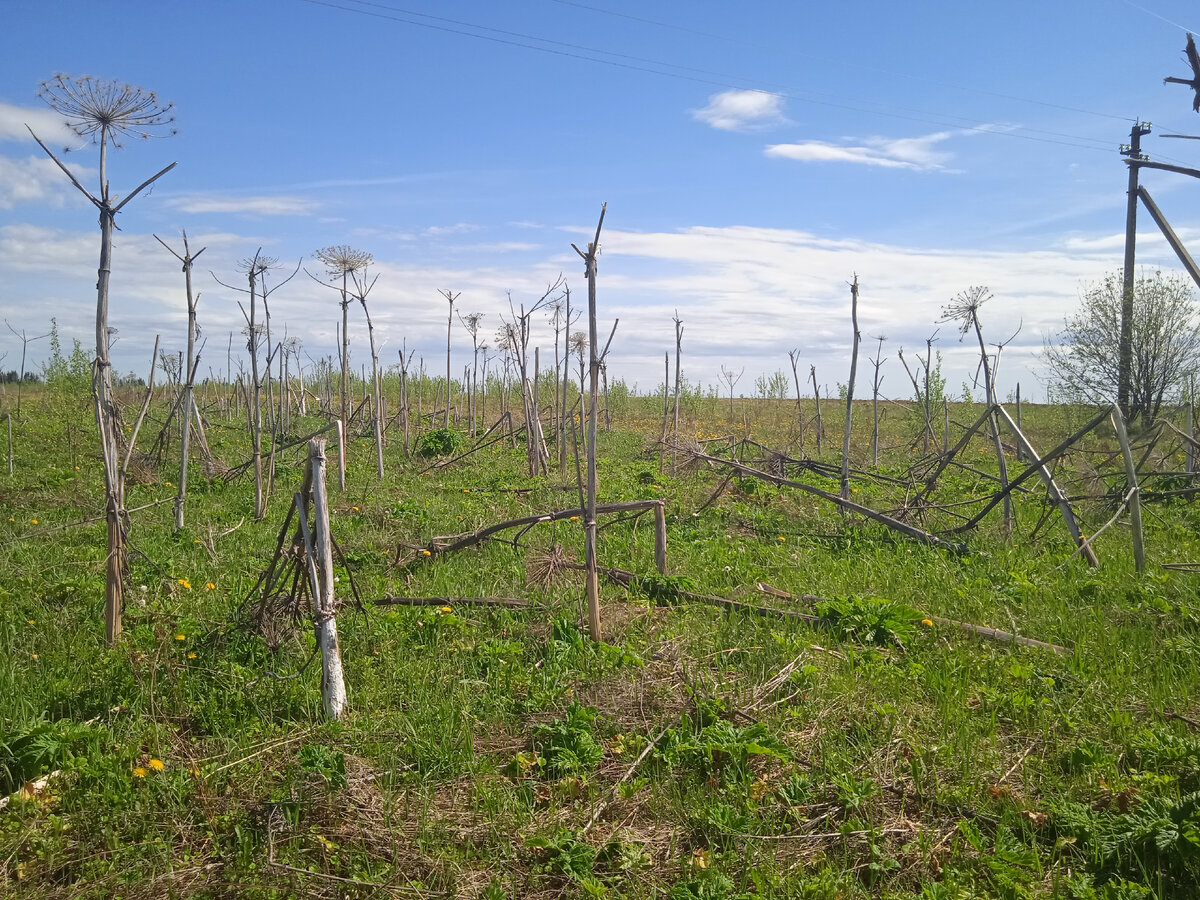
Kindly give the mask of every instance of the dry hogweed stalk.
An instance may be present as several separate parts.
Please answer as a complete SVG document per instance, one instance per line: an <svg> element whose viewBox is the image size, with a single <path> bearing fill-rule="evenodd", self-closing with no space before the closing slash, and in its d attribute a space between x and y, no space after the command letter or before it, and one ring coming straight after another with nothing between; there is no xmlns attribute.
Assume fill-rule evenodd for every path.
<svg viewBox="0 0 1200 900"><path fill-rule="evenodd" d="M107 637L111 643L120 636L125 572L128 516L124 508L125 467L120 463L124 437L113 393L110 357L110 329L108 325L108 300L115 218L125 205L176 165L172 163L131 190L119 203L110 194L107 170L108 144L119 147L121 137L148 138L154 136L158 128L173 121L170 104L162 105L155 94L130 85L87 77L75 78L59 73L41 85L40 97L66 120L65 124L78 136L88 138L100 147L99 196L93 195L30 128L31 135L73 184L100 212L101 246L97 283L96 354L94 373L94 395L104 463L106 492L107 551L105 612Z"/></svg>

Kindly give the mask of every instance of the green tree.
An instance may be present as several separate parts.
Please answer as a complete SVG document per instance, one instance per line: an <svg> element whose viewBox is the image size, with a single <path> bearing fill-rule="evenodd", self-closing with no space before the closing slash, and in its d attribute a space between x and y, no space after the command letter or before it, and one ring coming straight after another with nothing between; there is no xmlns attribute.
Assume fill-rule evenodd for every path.
<svg viewBox="0 0 1200 900"><path fill-rule="evenodd" d="M1151 275L1144 272L1134 281L1133 358L1129 419L1140 417L1144 427L1157 417L1165 400L1175 400L1200 368L1200 326L1193 287L1186 275L1155 270ZM1047 371L1047 382L1060 399L1071 402L1108 403L1117 397L1123 272L1119 268L1097 283L1083 287L1077 310L1065 318L1063 330L1054 338L1046 338L1042 355Z"/></svg>

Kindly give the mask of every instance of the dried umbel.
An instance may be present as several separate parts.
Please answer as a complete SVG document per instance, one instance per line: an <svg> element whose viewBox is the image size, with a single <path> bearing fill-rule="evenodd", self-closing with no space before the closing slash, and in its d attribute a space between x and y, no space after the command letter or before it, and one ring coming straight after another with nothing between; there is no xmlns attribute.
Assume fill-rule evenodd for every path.
<svg viewBox="0 0 1200 900"><path fill-rule="evenodd" d="M314 255L325 267L330 277L337 278L364 269L374 261L371 253L353 248L345 244L332 246L316 250Z"/></svg>
<svg viewBox="0 0 1200 900"><path fill-rule="evenodd" d="M174 121L174 116L170 114L173 104L162 105L155 93L127 84L84 76L75 79L59 72L50 80L42 83L39 95L47 104L66 119L67 126L78 135L97 141L111 140L116 146L120 146L118 138L123 136L145 139L156 136L155 129ZM174 135L175 128L168 131Z"/></svg>
<svg viewBox="0 0 1200 900"><path fill-rule="evenodd" d="M238 261L237 266L238 270L248 275L252 275L257 278L272 269L278 267L279 261L277 257L267 256L257 254L253 257L248 257Z"/></svg>
<svg viewBox="0 0 1200 900"><path fill-rule="evenodd" d="M959 293L942 308L939 322L959 322L959 330L961 335L966 336L978 322L978 310L993 297L987 286L973 286Z"/></svg>

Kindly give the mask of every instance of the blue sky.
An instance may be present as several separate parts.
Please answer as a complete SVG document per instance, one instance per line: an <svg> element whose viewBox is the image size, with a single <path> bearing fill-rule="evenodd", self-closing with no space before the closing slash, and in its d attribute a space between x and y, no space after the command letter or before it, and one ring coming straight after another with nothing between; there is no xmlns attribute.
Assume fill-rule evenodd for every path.
<svg viewBox="0 0 1200 900"><path fill-rule="evenodd" d="M170 350L183 346L186 316L179 265L151 236L176 244L181 227L206 251L197 272L206 369L223 370L229 333L242 327L235 294L215 282L236 280L236 262L258 250L311 269L316 248L344 242L374 253L379 280L370 305L390 363L404 340L435 368L443 352L446 305L437 289L462 291L457 309L482 312L489 335L514 303L533 301L561 271L579 300L586 296L581 264L569 244L587 241L603 201L608 204L599 271L600 329L621 318L608 370L645 390L659 383L675 310L684 322L684 377L713 384L722 365L746 371L739 388L751 391L755 375L787 368L790 348L830 386L848 377L849 279L859 276L863 338L885 334L884 393L908 394L895 352L922 349L944 302L970 285L987 284L995 296L981 314L989 341L1020 333L1003 355L1000 388L1039 396L1037 350L1075 304L1081 284L1121 265L1126 173L1117 151L1136 117L1155 123L1143 147L1154 159L1200 165L1200 142L1164 139L1162 133L1200 134L1188 88L1162 84L1164 75L1186 75L1184 30L1200 25L1194 5L1175 0L1064 2L633 3L628 0L396 0L271 0L209 3L89 2L6 2L6 53L0 61L0 316L36 335L56 315L63 335L91 344L98 237L94 213L28 137L27 122L96 190L96 149L64 132L36 92L56 72L132 82L174 104L176 136L127 144L110 158L110 183L119 195L173 160L179 165L120 215L109 323L119 329L116 366L144 372L156 333ZM315 358L332 352L339 313L334 295L301 275L277 293L272 316ZM1186 242L1200 238L1194 182L1152 171L1142 179ZM942 325L938 343L952 389L975 373L971 347ZM1139 264L1177 267L1143 212ZM350 325L354 363L369 363L362 317ZM5 369L19 361L19 341L0 333ZM466 363L468 335L455 325L456 372ZM551 329L539 322L533 340L550 350Z"/></svg>

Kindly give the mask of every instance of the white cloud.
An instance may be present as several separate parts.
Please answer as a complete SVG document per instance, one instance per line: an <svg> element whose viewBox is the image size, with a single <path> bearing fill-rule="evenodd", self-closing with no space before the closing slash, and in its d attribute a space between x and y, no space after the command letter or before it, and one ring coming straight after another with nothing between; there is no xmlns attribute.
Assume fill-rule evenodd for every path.
<svg viewBox="0 0 1200 900"><path fill-rule="evenodd" d="M21 203L41 202L56 207L62 207L70 196L78 196L81 202L86 202L54 162L45 157L32 156L22 159L0 156L0 209L11 209ZM77 178L84 179L92 171L83 167L71 165L70 169Z"/></svg>
<svg viewBox="0 0 1200 900"><path fill-rule="evenodd" d="M235 197L197 194L171 198L166 201L168 206L187 213L229 213L256 216L287 216L310 215L318 208L316 202L305 198L293 196L259 196Z"/></svg>
<svg viewBox="0 0 1200 900"><path fill-rule="evenodd" d="M947 131L934 133L918 137L897 139L874 137L862 140L859 145L835 144L819 141L770 145L765 148L766 156L810 162L847 162L889 168L900 168L914 170L942 170L952 157L948 152L936 150L936 146L955 134Z"/></svg>
<svg viewBox="0 0 1200 900"><path fill-rule="evenodd" d="M476 224L459 222L451 225L441 226L431 226L424 229L422 233L428 236L442 236L466 233L481 230L482 226Z"/></svg>
<svg viewBox="0 0 1200 900"><path fill-rule="evenodd" d="M711 95L706 106L693 112L693 118L717 129L735 131L765 127L785 121L782 110L783 97L778 94L757 90L731 90Z"/></svg>
<svg viewBox="0 0 1200 900"><path fill-rule="evenodd" d="M676 308L684 322L684 375L690 382L715 383L721 364L746 370L744 385L750 391L757 375L787 368L787 350L799 347L804 365L816 364L821 385L846 379L850 335L848 282L856 271L861 283L860 330L864 335L886 334L885 390L903 396L906 382L894 358L897 347L922 348L947 300L972 284L987 284L995 296L982 313L985 340L1005 339L1023 322L1022 334L1006 349L999 382L1002 396L1020 379L1026 396L1036 389L1032 375L1042 334L1059 330L1064 315L1076 307L1080 282L1092 282L1120 264L1121 250L1104 235L1073 234L1077 243L1032 251L951 249L883 243L786 229L699 226L671 232L604 231L599 282L601 329L620 317L608 374L649 390L662 379L662 352L673 345L672 316ZM393 363L403 340L429 363L444 354L446 321L439 288L463 292L457 308L485 313L488 338L508 312L506 290L516 302L538 296L560 271L571 277L576 298L582 294L575 253L477 243L469 258L456 253L377 255L378 285L372 295L372 315L385 362ZM75 337L90 345L99 234L81 224L78 230L51 229L27 224L0 225L0 315L33 330L56 314L65 342ZM179 349L187 322L179 263L147 234L130 229L116 235L110 322L120 329L117 366L144 371L155 333L162 333L164 349ZM333 293L302 276L279 290L272 326L300 340L313 359L333 353L339 314ZM198 275L201 325L210 341L200 373L211 365L223 371L231 332L237 369L243 323L235 301L242 296L215 284L206 271ZM204 233L188 231L193 247L208 246L203 265L229 284L238 284L236 261L261 244L285 259L289 254L263 234ZM973 345L959 343L951 328L943 327L938 343L952 388L974 375ZM1139 247L1139 264L1176 266L1164 243L1147 241ZM351 319L351 353L355 362L369 358L362 319ZM550 352L553 332L542 319L534 322L532 344ZM454 328L455 367L468 361L467 339ZM175 246L178 234L159 233Z"/></svg>
<svg viewBox="0 0 1200 900"><path fill-rule="evenodd" d="M63 119L47 107L22 107L0 102L0 141L23 141L34 142L26 126L31 127L38 137L52 145L69 139L79 140L66 126Z"/></svg>

